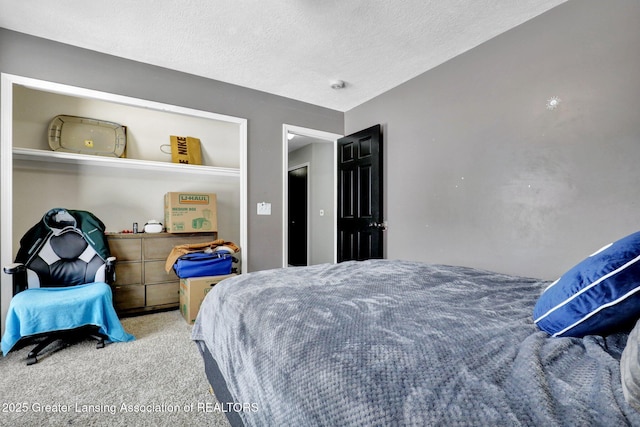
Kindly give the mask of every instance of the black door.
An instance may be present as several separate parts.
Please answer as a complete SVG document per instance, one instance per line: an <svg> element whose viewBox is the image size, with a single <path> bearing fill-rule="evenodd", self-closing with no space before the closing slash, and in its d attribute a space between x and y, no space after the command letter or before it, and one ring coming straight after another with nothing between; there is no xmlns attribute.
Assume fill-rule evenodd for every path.
<svg viewBox="0 0 640 427"><path fill-rule="evenodd" d="M307 190L308 168L309 167L306 166L289 171L288 178L288 264L295 266L307 266Z"/></svg>
<svg viewBox="0 0 640 427"><path fill-rule="evenodd" d="M382 179L382 137L380 124L342 138L338 140L338 216L337 220L338 234L338 262L350 260L362 260L374 258L383 258L383 202Z"/></svg>

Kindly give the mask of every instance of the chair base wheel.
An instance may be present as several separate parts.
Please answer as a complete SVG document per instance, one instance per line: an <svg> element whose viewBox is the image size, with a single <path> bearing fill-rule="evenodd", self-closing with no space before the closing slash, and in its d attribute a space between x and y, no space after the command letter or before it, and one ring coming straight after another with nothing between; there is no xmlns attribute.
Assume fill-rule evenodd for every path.
<svg viewBox="0 0 640 427"><path fill-rule="evenodd" d="M100 349L105 347L108 340L107 336L99 333L96 326L76 328L75 330L63 331L46 336L38 342L37 346L30 351L27 357L27 365L32 365L38 363L37 356L46 357L50 354L64 348L69 347L73 344L87 338L91 338L96 340L96 349ZM51 347L48 352L43 351L55 342L59 344L55 347Z"/></svg>

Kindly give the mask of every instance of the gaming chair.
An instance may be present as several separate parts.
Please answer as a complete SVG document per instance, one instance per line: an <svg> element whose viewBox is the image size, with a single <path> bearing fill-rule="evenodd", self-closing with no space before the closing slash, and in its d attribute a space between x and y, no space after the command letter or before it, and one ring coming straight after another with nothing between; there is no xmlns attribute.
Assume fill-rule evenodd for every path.
<svg viewBox="0 0 640 427"><path fill-rule="evenodd" d="M97 340L97 348L102 348L108 342L134 340L133 336L124 331L113 306L110 284L115 280L115 257L110 256L108 243L104 234L105 226L99 219L89 212L56 208L46 212L41 221L30 229L20 241L20 247L14 264L4 268L5 273L13 275L13 297L11 301L2 342L2 351L5 356L20 341L20 347L37 340L37 345L27 356L27 366L36 363L40 354L52 343L59 340L66 346L83 338L91 337Z"/></svg>

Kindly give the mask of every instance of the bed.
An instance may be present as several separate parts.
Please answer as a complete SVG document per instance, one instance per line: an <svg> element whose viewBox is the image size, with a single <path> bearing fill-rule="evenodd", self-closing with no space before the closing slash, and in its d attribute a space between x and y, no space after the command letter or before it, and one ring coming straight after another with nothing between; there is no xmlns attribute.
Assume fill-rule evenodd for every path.
<svg viewBox="0 0 640 427"><path fill-rule="evenodd" d="M464 267L391 260L372 260L254 272L224 280L208 292L191 333L204 359L206 374L225 413L233 425L256 426L479 426L549 426L640 425L640 413L626 401L621 378L620 360L628 338L628 330L601 335L553 337L533 321L532 311L551 282Z"/></svg>

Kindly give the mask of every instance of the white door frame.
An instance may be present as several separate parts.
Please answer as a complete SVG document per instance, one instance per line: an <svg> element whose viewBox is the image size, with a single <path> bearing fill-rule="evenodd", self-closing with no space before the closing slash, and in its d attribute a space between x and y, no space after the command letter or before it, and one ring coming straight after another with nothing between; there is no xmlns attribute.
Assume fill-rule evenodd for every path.
<svg viewBox="0 0 640 427"><path fill-rule="evenodd" d="M288 262L288 161L289 163L288 148L288 133L324 140L328 143L333 144L333 180L332 184L333 188L333 212L334 216L333 249L333 263L337 262L337 221L334 220L337 216L337 141L343 135L287 124L283 124L282 142L283 160L282 174L283 178L283 211L282 225L283 233L282 266L287 268Z"/></svg>

